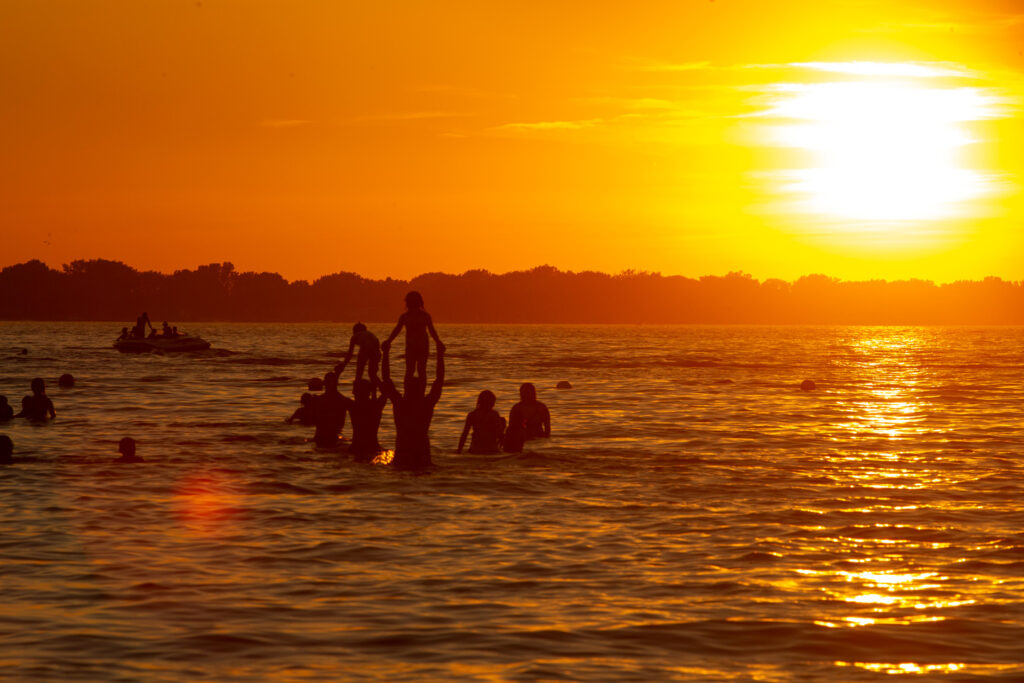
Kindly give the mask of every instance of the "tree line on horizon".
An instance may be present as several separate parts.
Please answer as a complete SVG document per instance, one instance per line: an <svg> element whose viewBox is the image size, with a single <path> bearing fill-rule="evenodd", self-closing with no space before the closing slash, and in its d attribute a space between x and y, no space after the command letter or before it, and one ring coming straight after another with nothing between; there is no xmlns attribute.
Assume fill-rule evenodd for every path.
<svg viewBox="0 0 1024 683"><path fill-rule="evenodd" d="M1024 324L1024 283L995 278L939 284L917 279L898 281L844 281L817 273L789 282L777 279L758 280L742 272L696 278L631 271L616 274L562 271L550 266L499 274L474 269L461 274L427 273L409 280L372 280L347 271L326 275L313 281L288 281L277 273L237 272L231 263L214 263L168 274L137 270L116 260L76 260L56 271L37 259L0 269L0 320L119 321L129 325L142 310L158 321L317 322L393 321L403 309L403 296L410 290L421 291L435 320L452 323L781 324Z"/></svg>

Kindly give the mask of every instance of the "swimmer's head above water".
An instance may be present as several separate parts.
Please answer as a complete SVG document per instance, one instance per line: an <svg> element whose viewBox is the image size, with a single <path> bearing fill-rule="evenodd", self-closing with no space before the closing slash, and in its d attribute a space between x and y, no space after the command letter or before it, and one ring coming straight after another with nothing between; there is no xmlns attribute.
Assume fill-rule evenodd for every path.
<svg viewBox="0 0 1024 683"><path fill-rule="evenodd" d="M416 376L405 377L404 384L404 398L409 399L419 399L423 398L425 391L425 382L423 378Z"/></svg>
<svg viewBox="0 0 1024 683"><path fill-rule="evenodd" d="M485 411L493 408L496 402L496 396L491 390L485 390L479 393L477 401L477 407Z"/></svg>
<svg viewBox="0 0 1024 683"><path fill-rule="evenodd" d="M535 386L531 383L523 383L519 390L521 400L525 401L532 400L536 400L537 395Z"/></svg>
<svg viewBox="0 0 1024 683"><path fill-rule="evenodd" d="M354 381L353 384L353 396L358 400L365 400L371 397L373 384L369 380L360 378Z"/></svg>

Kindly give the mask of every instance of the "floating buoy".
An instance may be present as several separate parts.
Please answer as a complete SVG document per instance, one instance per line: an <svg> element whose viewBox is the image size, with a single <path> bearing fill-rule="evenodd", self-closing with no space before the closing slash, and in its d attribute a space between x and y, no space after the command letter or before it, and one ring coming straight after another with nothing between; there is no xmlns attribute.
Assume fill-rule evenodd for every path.
<svg viewBox="0 0 1024 683"><path fill-rule="evenodd" d="M557 389L571 389L573 388L570 382L566 381L559 381L556 386Z"/></svg>
<svg viewBox="0 0 1024 683"><path fill-rule="evenodd" d="M65 373L60 376L58 380L58 385L63 388L70 388L74 386L75 382L75 378L69 373Z"/></svg>
<svg viewBox="0 0 1024 683"><path fill-rule="evenodd" d="M812 391L816 389L816 383L812 380L807 379L803 381L800 385L801 390L806 391Z"/></svg>

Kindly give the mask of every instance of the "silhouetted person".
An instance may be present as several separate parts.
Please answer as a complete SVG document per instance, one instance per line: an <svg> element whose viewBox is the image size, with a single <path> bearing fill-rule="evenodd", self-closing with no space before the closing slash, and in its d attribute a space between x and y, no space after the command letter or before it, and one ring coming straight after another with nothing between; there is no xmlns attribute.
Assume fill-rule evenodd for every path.
<svg viewBox="0 0 1024 683"><path fill-rule="evenodd" d="M127 327L123 327L120 336L118 337L118 341L126 340L132 338Z"/></svg>
<svg viewBox="0 0 1024 683"><path fill-rule="evenodd" d="M378 432L382 416L382 411L388 400L387 395L374 396L373 391L373 385L370 380L358 379L353 384L353 391L354 399L348 403L348 410L351 417L352 437L352 442L348 450L354 457L355 461L368 462L381 452L378 440Z"/></svg>
<svg viewBox="0 0 1024 683"><path fill-rule="evenodd" d="M166 338L170 338L173 336L171 327L167 321L162 322L162 328L161 332L162 336Z"/></svg>
<svg viewBox="0 0 1024 683"><path fill-rule="evenodd" d="M22 401L22 411L15 417L23 417L37 421L45 421L46 419L55 417L56 413L52 402L45 392L45 383L43 379L39 378L34 378L31 382L32 395L25 396Z"/></svg>
<svg viewBox="0 0 1024 683"><path fill-rule="evenodd" d="M457 452L461 454L468 436L472 430L472 438L470 442L469 453L474 454L495 454L500 453L505 430L505 419L498 414L494 407L496 400L494 393L488 390L483 390L478 397L476 408L467 415L464 428L459 441Z"/></svg>
<svg viewBox="0 0 1024 683"><path fill-rule="evenodd" d="M374 389L380 384L379 369L381 357L380 343L377 337L367 329L363 323L359 322L354 325L348 349L344 358L335 368L335 373L340 377L353 355L355 347L360 347L357 357L356 380L361 380L364 370L367 370Z"/></svg>
<svg viewBox="0 0 1024 683"><path fill-rule="evenodd" d="M284 421L291 423L297 421L303 425L310 426L315 424L314 404L314 398L312 394L304 392L300 398L300 407L296 409L290 417Z"/></svg>
<svg viewBox="0 0 1024 683"><path fill-rule="evenodd" d="M405 298L407 311L401 315L396 326L382 346L385 350L389 350L392 342L405 326L406 332L405 360L406 364L405 378L409 378L417 374L425 384L427 359L429 354L429 343L428 334L434 339L439 356L446 350L434 327L431 316L423 309L424 303L422 296L416 290L407 294Z"/></svg>
<svg viewBox="0 0 1024 683"><path fill-rule="evenodd" d="M332 448L338 446L339 436L344 426L347 404L350 400L340 394L337 388L337 376L332 372L325 374L324 393L314 399L315 428L314 441L317 446L323 448Z"/></svg>
<svg viewBox="0 0 1024 683"><path fill-rule="evenodd" d="M0 435L0 464L14 464L13 453L13 441L6 435Z"/></svg>
<svg viewBox="0 0 1024 683"><path fill-rule="evenodd" d="M14 415L13 408L8 403L6 396L0 395L0 422L6 421L12 419Z"/></svg>
<svg viewBox="0 0 1024 683"><path fill-rule="evenodd" d="M171 336L176 338L180 336L177 326L173 326L171 332Z"/></svg>
<svg viewBox="0 0 1024 683"><path fill-rule="evenodd" d="M146 337L146 325L154 334L155 332L147 312L143 312L137 319L136 325L133 330L133 336L138 339L142 339Z"/></svg>
<svg viewBox="0 0 1024 683"><path fill-rule="evenodd" d="M525 441L538 438L549 438L551 432L549 412L545 404L537 400L535 386L531 383L523 383L520 388L520 402L514 405L509 413L508 426L505 441L505 452L520 452Z"/></svg>
<svg viewBox="0 0 1024 683"><path fill-rule="evenodd" d="M145 461L140 456L136 455L136 443L134 439L130 437L124 437L119 441L118 450L121 455L112 462L118 463L140 463Z"/></svg>
<svg viewBox="0 0 1024 683"><path fill-rule="evenodd" d="M436 376L429 393L425 395L425 380L421 377L406 375L404 382L404 395L398 392L390 376L389 349L385 344L383 351L382 376L382 389L384 396L392 401L396 435L396 447L392 464L397 467L410 469L428 467L431 463L429 429L435 407L441 395L444 381L444 354L442 346L438 348Z"/></svg>

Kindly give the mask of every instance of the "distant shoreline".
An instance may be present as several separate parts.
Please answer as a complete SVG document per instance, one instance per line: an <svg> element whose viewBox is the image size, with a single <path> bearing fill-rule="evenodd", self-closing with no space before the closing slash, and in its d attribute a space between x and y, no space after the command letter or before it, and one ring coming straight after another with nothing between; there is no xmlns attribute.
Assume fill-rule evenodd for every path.
<svg viewBox="0 0 1024 683"><path fill-rule="evenodd" d="M352 273L335 273L312 281L288 281L276 273L237 272L231 263L211 264L169 274L136 270L120 262L99 259L75 261L56 271L37 259L0 269L0 321L88 321L130 324L144 310L156 321L274 323L346 323L397 320L406 292L420 290L437 324L612 325L1024 325L1024 283L995 278L939 284L922 280L890 281L843 281L823 275L807 275L793 282L772 279L761 281L743 273L695 278L629 271L618 274L561 271L548 265L499 275L476 269L459 275L428 273L409 280L371 280Z"/></svg>

